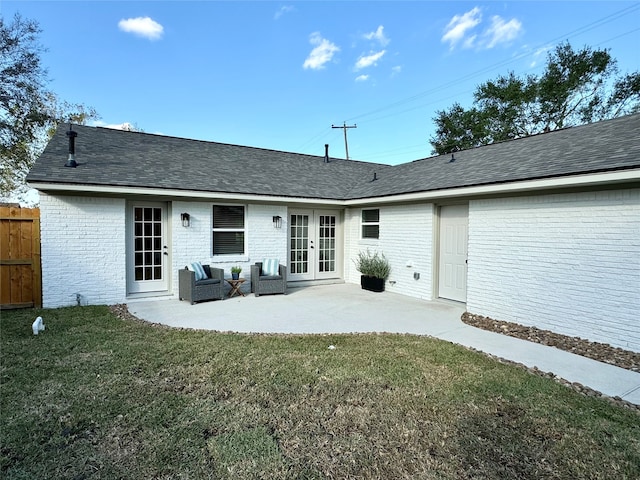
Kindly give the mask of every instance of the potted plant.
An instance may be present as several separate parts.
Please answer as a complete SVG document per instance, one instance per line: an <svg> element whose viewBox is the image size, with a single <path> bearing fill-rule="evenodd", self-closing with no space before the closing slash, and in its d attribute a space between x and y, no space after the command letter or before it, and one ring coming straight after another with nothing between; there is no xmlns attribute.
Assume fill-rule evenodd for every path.
<svg viewBox="0 0 640 480"><path fill-rule="evenodd" d="M390 265L384 254L376 252L372 254L368 250L365 252L359 252L357 258L354 262L357 270L361 273L361 287L366 290L377 292L384 292L385 280L389 277L391 269Z"/></svg>
<svg viewBox="0 0 640 480"><path fill-rule="evenodd" d="M240 272L241 274L242 268L239 266L232 266L231 269L232 279L234 280L238 280L239 278Z"/></svg>

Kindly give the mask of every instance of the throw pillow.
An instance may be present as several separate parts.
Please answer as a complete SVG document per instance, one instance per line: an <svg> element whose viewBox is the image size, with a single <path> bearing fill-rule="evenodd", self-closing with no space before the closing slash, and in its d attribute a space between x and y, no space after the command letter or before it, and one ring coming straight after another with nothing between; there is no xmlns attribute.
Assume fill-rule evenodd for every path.
<svg viewBox="0 0 640 480"><path fill-rule="evenodd" d="M262 265L262 274L266 276L277 276L279 273L279 260L274 258L268 258L263 260Z"/></svg>
<svg viewBox="0 0 640 480"><path fill-rule="evenodd" d="M202 280L207 278L205 271L200 262L194 262L190 265L192 265L193 270L195 273L195 280L197 281Z"/></svg>

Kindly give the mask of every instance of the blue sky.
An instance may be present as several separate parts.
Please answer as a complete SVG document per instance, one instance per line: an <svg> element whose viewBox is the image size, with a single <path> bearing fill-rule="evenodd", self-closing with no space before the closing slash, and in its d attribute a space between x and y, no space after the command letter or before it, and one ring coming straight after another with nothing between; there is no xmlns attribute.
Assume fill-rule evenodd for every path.
<svg viewBox="0 0 640 480"><path fill-rule="evenodd" d="M512 70L519 75L539 73L549 50L566 39L575 47L609 48L622 73L640 70L640 3L620 1L480 1L354 1L350 2L194 1L22 1L0 0L0 11L6 20L16 12L37 21L43 30L40 41L47 50L41 57L51 80L49 87L66 101L93 106L101 116L100 125L135 124L146 132L296 152L323 155L325 142L330 144L330 155L345 158L344 131L331 126L358 125L348 131L349 157L358 160L395 164L430 156L435 112L450 107L455 101L470 107L475 86Z"/></svg>

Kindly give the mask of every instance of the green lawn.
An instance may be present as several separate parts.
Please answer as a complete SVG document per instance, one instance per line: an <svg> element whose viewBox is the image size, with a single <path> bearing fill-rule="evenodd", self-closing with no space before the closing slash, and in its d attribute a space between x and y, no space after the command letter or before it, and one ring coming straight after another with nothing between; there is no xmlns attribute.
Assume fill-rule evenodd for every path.
<svg viewBox="0 0 640 480"><path fill-rule="evenodd" d="M1 315L0 475L3 479L220 478L310 479L323 478L439 479L640 478L640 414L597 399L584 397L555 382L442 341L409 335L319 335L301 336L247 335L175 330L117 318L105 307L78 307L53 310L3 311ZM31 332L31 321L42 314L47 329L36 338Z"/></svg>

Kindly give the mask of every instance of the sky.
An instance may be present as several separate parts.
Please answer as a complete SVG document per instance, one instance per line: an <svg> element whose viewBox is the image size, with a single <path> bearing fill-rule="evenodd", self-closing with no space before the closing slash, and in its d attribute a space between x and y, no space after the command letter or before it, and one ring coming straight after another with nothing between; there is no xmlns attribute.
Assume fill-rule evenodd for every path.
<svg viewBox="0 0 640 480"><path fill-rule="evenodd" d="M389 164L398 164L431 156L436 113L458 103L467 108L472 105L474 89L480 84L511 72L521 76L541 73L549 51L566 40L576 49L586 46L596 49L609 49L622 74L640 70L640 2L616 1L226 1L60 1L0 0L0 14L7 21L17 12L27 19L36 20L41 27L42 63L48 69L49 88L63 100L95 107L101 118L90 125L117 127L126 123L150 133L324 156L324 144L329 144L331 157L346 158L345 129L346 125L349 159Z"/></svg>

